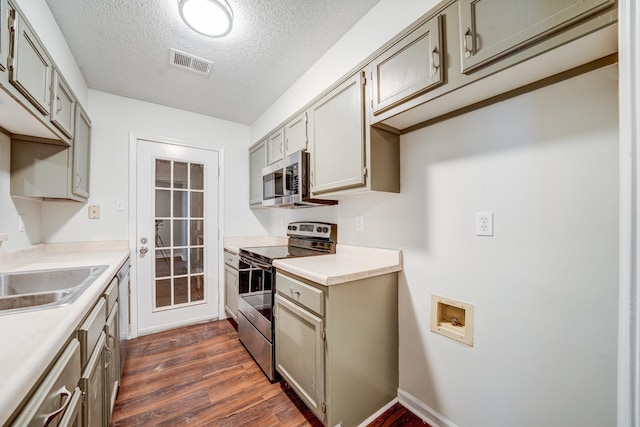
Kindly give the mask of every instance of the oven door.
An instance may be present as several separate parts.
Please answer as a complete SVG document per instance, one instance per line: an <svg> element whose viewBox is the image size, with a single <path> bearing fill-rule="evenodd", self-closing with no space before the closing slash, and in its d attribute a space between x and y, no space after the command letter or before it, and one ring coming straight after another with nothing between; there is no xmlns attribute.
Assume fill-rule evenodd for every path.
<svg viewBox="0 0 640 427"><path fill-rule="evenodd" d="M271 343L273 336L272 329L273 283L275 277L272 266L264 263L241 256L240 260L239 281L239 290L238 309L253 326Z"/></svg>

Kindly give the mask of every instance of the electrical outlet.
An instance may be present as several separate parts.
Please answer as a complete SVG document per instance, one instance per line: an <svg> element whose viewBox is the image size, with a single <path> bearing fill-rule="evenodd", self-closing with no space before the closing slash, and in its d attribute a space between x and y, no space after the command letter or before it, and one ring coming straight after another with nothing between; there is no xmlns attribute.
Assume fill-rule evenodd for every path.
<svg viewBox="0 0 640 427"><path fill-rule="evenodd" d="M356 231L361 232L363 231L364 227L364 221L363 216L356 216L355 220L356 222Z"/></svg>
<svg viewBox="0 0 640 427"><path fill-rule="evenodd" d="M476 236L493 236L493 212L476 212L475 226Z"/></svg>

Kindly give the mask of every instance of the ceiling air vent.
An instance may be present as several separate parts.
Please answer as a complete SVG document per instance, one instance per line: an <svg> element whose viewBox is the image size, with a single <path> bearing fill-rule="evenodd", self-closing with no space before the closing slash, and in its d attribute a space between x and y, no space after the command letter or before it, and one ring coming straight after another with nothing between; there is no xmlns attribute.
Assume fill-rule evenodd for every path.
<svg viewBox="0 0 640 427"><path fill-rule="evenodd" d="M190 54L171 48L170 51L170 65L172 65L204 75L209 75L213 65L212 61L208 61Z"/></svg>

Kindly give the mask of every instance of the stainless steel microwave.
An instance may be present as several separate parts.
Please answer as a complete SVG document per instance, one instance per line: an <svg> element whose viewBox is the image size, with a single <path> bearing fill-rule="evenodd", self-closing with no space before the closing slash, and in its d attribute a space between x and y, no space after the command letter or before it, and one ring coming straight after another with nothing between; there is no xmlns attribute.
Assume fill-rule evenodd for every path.
<svg viewBox="0 0 640 427"><path fill-rule="evenodd" d="M311 199L310 194L309 167L310 163L309 152L299 151L273 164L262 169L263 183L263 198L262 205L268 207L296 208L301 207L308 207L337 204L336 200Z"/></svg>

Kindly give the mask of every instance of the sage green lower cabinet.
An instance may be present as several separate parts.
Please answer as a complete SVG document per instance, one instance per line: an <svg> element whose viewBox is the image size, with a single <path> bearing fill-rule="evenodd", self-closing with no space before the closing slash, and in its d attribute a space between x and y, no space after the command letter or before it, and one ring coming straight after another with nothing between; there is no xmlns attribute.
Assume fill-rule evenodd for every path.
<svg viewBox="0 0 640 427"><path fill-rule="evenodd" d="M118 286L118 280L114 277L105 288L99 299L90 308L62 353L57 359L42 381L9 425L17 427L52 425L60 427L108 427L120 384L120 352ZM48 425L45 421L48 417L51 421Z"/></svg>
<svg viewBox="0 0 640 427"><path fill-rule="evenodd" d="M224 250L225 263L225 312L237 322L238 318L239 279L239 255L226 249Z"/></svg>
<svg viewBox="0 0 640 427"><path fill-rule="evenodd" d="M106 426L105 405L105 384L104 349L106 340L105 333L101 332L95 348L93 350L90 358L84 369L80 382L80 387L84 395L84 427L101 427Z"/></svg>
<svg viewBox="0 0 640 427"><path fill-rule="evenodd" d="M74 391L80 379L80 346L77 339L72 339L38 388L18 416L11 425L17 427L31 426L57 425L68 410L73 400Z"/></svg>
<svg viewBox="0 0 640 427"><path fill-rule="evenodd" d="M336 285L324 286L281 271L276 274L275 326L276 369L286 382L325 425L331 427L338 425L349 427L358 425L396 398L398 385L398 323L397 272Z"/></svg>
<svg viewBox="0 0 640 427"><path fill-rule="evenodd" d="M106 425L109 425L111 421L111 415L114 408L120 382L120 360L119 337L119 325L118 323L119 309L118 303L116 302L110 313L105 326L106 341L105 352L105 369L106 391L105 397L106 403Z"/></svg>
<svg viewBox="0 0 640 427"><path fill-rule="evenodd" d="M76 387L71 398L69 405L64 414L57 427L83 427L82 400L82 392L80 388Z"/></svg>

